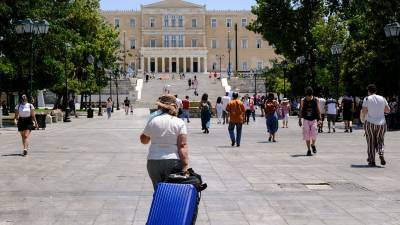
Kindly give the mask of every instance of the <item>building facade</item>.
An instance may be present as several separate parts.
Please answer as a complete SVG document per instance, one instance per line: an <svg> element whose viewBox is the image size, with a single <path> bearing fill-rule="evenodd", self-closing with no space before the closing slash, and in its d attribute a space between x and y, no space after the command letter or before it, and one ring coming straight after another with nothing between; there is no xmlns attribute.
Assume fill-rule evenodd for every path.
<svg viewBox="0 0 400 225"><path fill-rule="evenodd" d="M256 18L250 11L208 11L205 5L199 5L179 0L164 0L153 4L142 5L140 11L101 11L105 20L119 30L119 37L121 44L120 57L125 70L161 73L180 73L184 72L205 73L213 71L234 72L236 68L235 49L238 48L237 71L259 70L269 66L270 60L277 57L272 48L260 35L246 29L247 24ZM235 24L237 24L237 39L235 39Z"/></svg>

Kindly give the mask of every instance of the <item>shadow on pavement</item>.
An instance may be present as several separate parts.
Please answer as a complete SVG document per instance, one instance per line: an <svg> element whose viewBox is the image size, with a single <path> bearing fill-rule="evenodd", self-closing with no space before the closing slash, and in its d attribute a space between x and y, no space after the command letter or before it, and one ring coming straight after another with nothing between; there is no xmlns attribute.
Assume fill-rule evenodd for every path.
<svg viewBox="0 0 400 225"><path fill-rule="evenodd" d="M290 156L294 158L301 157L310 157L312 156L308 156L305 154L294 154L296 155L292 155Z"/></svg>
<svg viewBox="0 0 400 225"><path fill-rule="evenodd" d="M368 165L363 165L365 164L361 165L352 164L351 167L352 168L384 168L384 167L376 165L375 167L372 167Z"/></svg>
<svg viewBox="0 0 400 225"><path fill-rule="evenodd" d="M1 156L4 157L13 157L14 156L15 157L20 156L18 157L23 157L23 154L5 154Z"/></svg>

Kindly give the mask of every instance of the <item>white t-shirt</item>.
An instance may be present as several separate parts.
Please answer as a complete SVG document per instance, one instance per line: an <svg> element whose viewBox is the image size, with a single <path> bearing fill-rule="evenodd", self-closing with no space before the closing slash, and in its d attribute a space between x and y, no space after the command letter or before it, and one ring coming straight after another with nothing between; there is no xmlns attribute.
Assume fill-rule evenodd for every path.
<svg viewBox="0 0 400 225"><path fill-rule="evenodd" d="M226 108L229 103L231 100L232 99L228 96L223 96L222 99L222 106L224 111L226 111Z"/></svg>
<svg viewBox="0 0 400 225"><path fill-rule="evenodd" d="M335 99L334 99L331 98L326 101L327 113L329 115L336 115L337 113L337 103Z"/></svg>
<svg viewBox="0 0 400 225"><path fill-rule="evenodd" d="M178 107L179 108L183 108L182 100L178 98L176 98L176 103Z"/></svg>
<svg viewBox="0 0 400 225"><path fill-rule="evenodd" d="M223 104L221 103L217 103L216 106L216 111L218 112L222 112L223 110Z"/></svg>
<svg viewBox="0 0 400 225"><path fill-rule="evenodd" d="M388 103L385 98L379 95L374 94L364 98L363 105L364 108L365 106L368 110L368 112L366 120L371 123L377 125L383 125L386 123L385 119L385 115L384 111L386 106L388 106Z"/></svg>
<svg viewBox="0 0 400 225"><path fill-rule="evenodd" d="M319 103L320 113L322 114L326 114L325 106L326 104L326 100L323 98L319 98Z"/></svg>
<svg viewBox="0 0 400 225"><path fill-rule="evenodd" d="M250 103L249 99L245 99L244 101L243 99L243 105L244 103L245 110L249 110L250 108Z"/></svg>
<svg viewBox="0 0 400 225"><path fill-rule="evenodd" d="M168 114L163 114L156 117L149 121L144 130L143 134L151 138L151 144L149 149L149 153L147 159L152 160L175 159L180 159L178 151L177 140L179 135L183 134L187 134L187 129L184 121L176 117L172 116Z"/></svg>
<svg viewBox="0 0 400 225"><path fill-rule="evenodd" d="M35 109L33 105L29 103L25 103L27 104L18 104L15 108L16 112L17 110L18 112L19 117L31 117L31 110Z"/></svg>

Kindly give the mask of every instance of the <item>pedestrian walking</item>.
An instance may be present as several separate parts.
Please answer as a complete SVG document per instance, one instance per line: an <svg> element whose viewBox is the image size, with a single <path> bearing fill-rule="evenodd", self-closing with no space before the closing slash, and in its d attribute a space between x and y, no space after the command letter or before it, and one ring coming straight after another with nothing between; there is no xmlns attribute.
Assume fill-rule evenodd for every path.
<svg viewBox="0 0 400 225"><path fill-rule="evenodd" d="M249 122L251 113L250 104L250 100L248 95L246 94L243 98L243 102L245 109L245 115L244 124L245 122L248 126Z"/></svg>
<svg viewBox="0 0 400 225"><path fill-rule="evenodd" d="M210 124L211 118L211 114L212 106L209 100L208 99L208 95L207 93L203 93L199 107L199 108L201 112L201 122L203 133L209 133Z"/></svg>
<svg viewBox="0 0 400 225"><path fill-rule="evenodd" d="M163 181L172 173L181 171L186 172L189 167L189 158L187 140L187 129L185 123L177 117L177 109L175 96L170 95L163 95L157 102L158 110L149 120L140 137L141 144L147 144L151 142L148 155L147 156L147 170L155 191L157 187L157 184Z"/></svg>
<svg viewBox="0 0 400 225"><path fill-rule="evenodd" d="M367 142L368 148L368 165L372 167L376 167L375 159L375 155L377 151L382 165L386 165L386 162L384 158L384 143L385 133L387 129L386 124L385 117L385 113L390 113L390 108L385 98L381 96L376 94L377 90L376 86L374 84L370 84L367 89L368 89L368 96L363 100L362 117L365 117L366 119L364 126L365 134Z"/></svg>
<svg viewBox="0 0 400 225"><path fill-rule="evenodd" d="M223 124L229 124L229 116L227 110L226 111L227 106L231 100L231 97L229 96L229 92L226 92L224 97L222 97L222 101L223 113L222 115L223 119Z"/></svg>
<svg viewBox="0 0 400 225"><path fill-rule="evenodd" d="M279 104L278 103L275 99L274 93L270 93L267 95L267 99L265 103L265 112L267 129L269 136L268 141L271 142L271 141L276 142L275 136L279 126L277 112Z"/></svg>
<svg viewBox="0 0 400 225"><path fill-rule="evenodd" d="M251 115L253 119L253 122L255 122L255 114L256 106L255 99L252 95L252 97L250 97L250 107Z"/></svg>
<svg viewBox="0 0 400 225"><path fill-rule="evenodd" d="M222 99L223 98L219 97L217 99L215 109L216 107L216 111L218 122L216 123L221 124L222 122L223 108Z"/></svg>
<svg viewBox="0 0 400 225"><path fill-rule="evenodd" d="M235 146L240 147L241 141L242 126L244 119L245 113L245 109L243 104L238 98L239 94L235 91L232 95L232 99L227 106L226 109L229 115L229 124L228 129L231 141L231 146ZM235 126L236 128L236 138L235 135Z"/></svg>
<svg viewBox="0 0 400 225"><path fill-rule="evenodd" d="M354 109L355 109L354 104L353 97L347 92L346 91L345 95L342 100L343 119L345 126L345 131L346 133L350 131L350 134L352 131L352 124Z"/></svg>
<svg viewBox="0 0 400 225"><path fill-rule="evenodd" d="M175 95L177 108L178 108L178 118L180 118L182 116L183 112L182 107L183 109L182 101L179 97L178 99L178 95Z"/></svg>
<svg viewBox="0 0 400 225"><path fill-rule="evenodd" d="M326 116L326 112L325 108L326 104L326 100L322 94L318 99L319 104L320 114L321 121L318 127L318 133L323 133L323 129L324 121Z"/></svg>
<svg viewBox="0 0 400 225"><path fill-rule="evenodd" d="M111 117L111 113L113 108L113 103L111 98L110 96L107 100L106 108L107 112L108 119L112 118Z"/></svg>
<svg viewBox="0 0 400 225"><path fill-rule="evenodd" d="M69 102L69 104L68 102L69 106L70 112L74 112L73 113L76 119L77 117L78 119L78 116L76 112L75 101L75 96L72 96L72 97Z"/></svg>
<svg viewBox="0 0 400 225"><path fill-rule="evenodd" d="M337 115L338 105L337 101L330 96L326 101L325 106L327 115L328 129L328 133L331 133L331 122L332 124L332 130L334 134L335 132L335 126Z"/></svg>
<svg viewBox="0 0 400 225"><path fill-rule="evenodd" d="M186 117L187 120L187 123L190 123L190 105L189 96L186 96L184 100L182 100L182 110L183 112L181 117L183 121Z"/></svg>
<svg viewBox="0 0 400 225"><path fill-rule="evenodd" d="M192 81L190 77L188 80L188 85L189 89L191 89L192 83Z"/></svg>
<svg viewBox="0 0 400 225"><path fill-rule="evenodd" d="M305 89L305 97L301 100L300 104L299 123L300 128L303 126L303 139L306 143L307 147L307 156L312 156L311 149L315 155L317 153L316 142L318 133L317 132L317 126L320 122L320 116L319 103L317 98L313 96L313 90L310 86Z"/></svg>
<svg viewBox="0 0 400 225"><path fill-rule="evenodd" d="M130 104L130 114L133 115L133 104Z"/></svg>
<svg viewBox="0 0 400 225"><path fill-rule="evenodd" d="M291 106L289 100L287 98L283 98L281 105L280 105L282 113L282 128L288 128L289 114L290 116Z"/></svg>
<svg viewBox="0 0 400 225"><path fill-rule="evenodd" d="M19 103L16 107L15 110L14 123L18 126L18 130L21 136L22 140L23 151L22 152L22 156L26 156L30 150L29 141L28 139L30 135L31 131L31 130L39 128L35 115L35 109L33 105L29 103L26 95L22 95Z"/></svg>
<svg viewBox="0 0 400 225"><path fill-rule="evenodd" d="M124 105L125 115L128 115L129 113L130 101L127 96L126 99L124 101Z"/></svg>
<svg viewBox="0 0 400 225"><path fill-rule="evenodd" d="M196 96L200 95L198 93L198 87L199 83L197 79L197 76L194 76L194 80L192 82L194 90L194 95Z"/></svg>

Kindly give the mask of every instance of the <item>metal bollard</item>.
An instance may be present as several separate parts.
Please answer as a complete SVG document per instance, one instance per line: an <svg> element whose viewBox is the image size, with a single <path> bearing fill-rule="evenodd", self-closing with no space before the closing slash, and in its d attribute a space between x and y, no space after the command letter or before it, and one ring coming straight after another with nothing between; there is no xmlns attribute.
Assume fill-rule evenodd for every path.
<svg viewBox="0 0 400 225"><path fill-rule="evenodd" d="M4 127L3 126L2 120L3 118L2 119L3 115L3 109L1 105L0 107L0 128Z"/></svg>

